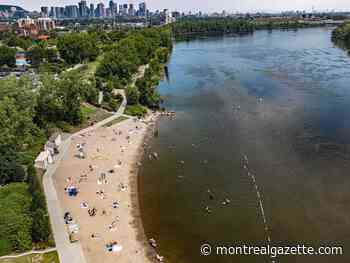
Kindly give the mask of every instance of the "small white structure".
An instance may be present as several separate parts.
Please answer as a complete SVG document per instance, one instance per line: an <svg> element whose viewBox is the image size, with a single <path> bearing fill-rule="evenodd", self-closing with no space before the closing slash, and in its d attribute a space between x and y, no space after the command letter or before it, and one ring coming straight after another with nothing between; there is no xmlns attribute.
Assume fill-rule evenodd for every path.
<svg viewBox="0 0 350 263"><path fill-rule="evenodd" d="M42 152L41 152L36 159L35 162L34 166L37 168L45 170L47 169L48 165L53 163L53 159L51 154L50 151L46 150Z"/></svg>
<svg viewBox="0 0 350 263"><path fill-rule="evenodd" d="M50 152L50 153L52 156L58 153L59 151L58 149L62 142L62 138L60 133L54 133L49 139L49 140L45 145L45 150Z"/></svg>
<svg viewBox="0 0 350 263"><path fill-rule="evenodd" d="M53 134L49 139L50 142L55 143L56 147L59 147L60 146L62 142L62 138L60 133L57 132Z"/></svg>

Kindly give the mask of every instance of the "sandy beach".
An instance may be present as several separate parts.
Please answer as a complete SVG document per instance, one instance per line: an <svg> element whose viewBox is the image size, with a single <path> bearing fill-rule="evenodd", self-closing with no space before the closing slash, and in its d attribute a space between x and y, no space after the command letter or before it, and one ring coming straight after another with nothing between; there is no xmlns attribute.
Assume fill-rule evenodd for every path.
<svg viewBox="0 0 350 263"><path fill-rule="evenodd" d="M81 243L85 257L88 263L108 263L121 262L144 263L151 262L152 252L144 235L138 207L137 190L137 167L138 161L143 152L142 148L146 134L150 130L156 119L157 115L151 115L143 121L132 119L125 120L110 127L103 127L72 138L72 143L63 159L54 176L55 185L63 213L69 212L75 222L79 227L77 237ZM77 195L69 196L69 189L77 188ZM108 251L106 245L109 244L112 251ZM84 158L79 157L80 152L84 153Z"/></svg>

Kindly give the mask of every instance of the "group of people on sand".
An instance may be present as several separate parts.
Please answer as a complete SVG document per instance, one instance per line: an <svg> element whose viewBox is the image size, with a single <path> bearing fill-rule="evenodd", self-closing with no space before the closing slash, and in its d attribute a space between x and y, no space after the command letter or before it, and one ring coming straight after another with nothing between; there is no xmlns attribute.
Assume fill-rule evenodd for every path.
<svg viewBox="0 0 350 263"><path fill-rule="evenodd" d="M77 197L80 190L78 190L78 186L80 183L80 189L84 189L83 183L88 182L92 177L96 176L96 197L102 200L106 200L107 206L111 209L101 209L94 206L90 206L88 201L85 200L80 203L80 208L85 209L90 217L95 217L101 215L101 216L114 214L113 210L117 210L121 206L121 202L115 199L109 200L113 193L108 193L108 197L103 185L110 184L110 177L117 173L117 169L121 168L123 164L122 160L119 159L114 167L112 167L103 171L98 167L97 162L88 164L87 169L75 180L69 176L66 180L67 184L65 189L66 193L72 198ZM134 120L136 124L134 129L129 129L127 134L121 130L113 129L113 135L112 142L119 141L124 135L127 145L121 145L120 146L120 150L121 156L127 150L127 146L132 143L132 136L138 132L141 128L137 124L138 120ZM86 147L87 143L85 139L93 135L94 131L90 131L80 135L79 141L83 141L76 144L76 149L77 153L75 156L80 159L88 158ZM105 248L107 252L120 252L123 247L114 240L106 243ZM118 223L120 219L119 216L115 216L112 222L108 222L105 228L112 232L117 230ZM127 191L128 187L124 182L121 182L116 185L118 192L123 192ZM100 233L91 233L91 239L103 239L103 235ZM96 155L103 155L103 147L99 144L96 148ZM89 157L92 163L95 160L92 153Z"/></svg>

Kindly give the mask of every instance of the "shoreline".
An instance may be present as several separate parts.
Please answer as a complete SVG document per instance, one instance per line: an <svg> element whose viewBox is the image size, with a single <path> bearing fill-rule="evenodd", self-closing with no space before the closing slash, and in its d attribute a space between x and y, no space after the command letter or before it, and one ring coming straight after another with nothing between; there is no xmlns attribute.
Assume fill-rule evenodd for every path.
<svg viewBox="0 0 350 263"><path fill-rule="evenodd" d="M133 262L148 263L156 261L156 252L149 244L144 229L140 210L139 189L138 181L139 175L139 162L143 159L145 141L151 134L152 130L160 115L159 113L152 113L140 121L131 118L115 124L109 127L101 127L73 137L67 153L63 159L54 176L54 182L62 208L62 213L69 212L78 224L80 229L77 235L87 262L92 263L98 261L107 263L116 261L123 262ZM86 144L86 159L79 159L76 155L76 146L80 144ZM107 252L105 246L110 242L117 242L122 248L120 252ZM78 190L78 195L70 198L64 189L73 184ZM102 169L107 175L105 184L95 183ZM107 171L112 171L113 164L117 163L119 158L120 165L110 175ZM96 191L101 188L106 197L100 199ZM87 213L89 208L96 208L96 215L92 216ZM120 188L123 184L129 190L122 190L128 193L123 193L120 189L116 191L116 185ZM116 201L121 203L116 209L111 207ZM92 171L86 172L88 168L93 166ZM124 135L117 134L115 130ZM87 207L82 207L85 203Z"/></svg>
<svg viewBox="0 0 350 263"><path fill-rule="evenodd" d="M148 142L146 141L153 136L153 130L154 126L159 120L161 115L157 112L156 114L152 113L151 114L154 119L147 127L145 132L144 132L141 144L139 146L139 150L133 164L131 168L133 172L129 178L130 190L130 195L132 207L131 214L134 220L133 225L135 227L137 236L136 237L138 242L143 246L145 250L145 255L149 262L157 262L156 257L157 254L155 249L150 246L149 241L145 232L144 223L142 219L141 213L140 200L140 173L140 166L142 166L142 161L146 153L144 145Z"/></svg>

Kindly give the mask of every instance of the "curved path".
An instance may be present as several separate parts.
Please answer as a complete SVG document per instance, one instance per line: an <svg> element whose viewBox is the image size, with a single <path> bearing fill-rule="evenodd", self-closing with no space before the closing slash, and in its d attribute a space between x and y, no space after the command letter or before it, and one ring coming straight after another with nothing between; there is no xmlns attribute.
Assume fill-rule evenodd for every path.
<svg viewBox="0 0 350 263"><path fill-rule="evenodd" d="M1 255L0 260L5 259L10 259L17 258L30 255L37 254L44 254L56 251L58 249L54 248L48 248L50 249L40 250L32 250L24 253L13 255L2 256Z"/></svg>

